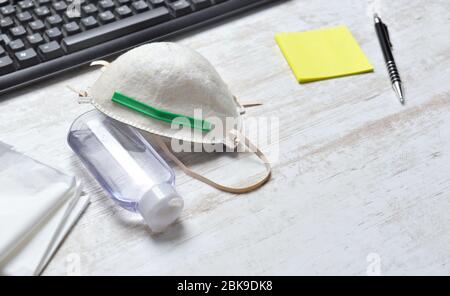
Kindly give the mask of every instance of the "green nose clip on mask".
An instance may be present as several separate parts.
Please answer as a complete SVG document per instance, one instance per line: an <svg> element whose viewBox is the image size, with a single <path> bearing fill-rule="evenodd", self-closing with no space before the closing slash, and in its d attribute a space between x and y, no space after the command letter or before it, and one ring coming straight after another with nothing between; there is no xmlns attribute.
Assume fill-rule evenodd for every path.
<svg viewBox="0 0 450 296"><path fill-rule="evenodd" d="M98 61L91 64L103 66L101 75L88 91L83 94L99 111L116 120L150 133L155 144L188 175L222 191L234 193L244 193L252 191L262 186L271 178L271 167L267 157L241 133L243 108L232 94L213 66L200 54L186 47L173 43L152 43L135 48L120 56L113 62ZM264 164L267 171L257 181L244 187L232 187L223 185L193 171L181 162L161 137L194 143L222 145L234 150L240 145L255 153ZM233 125L227 124L231 117ZM183 128L173 128L174 124Z"/></svg>
<svg viewBox="0 0 450 296"><path fill-rule="evenodd" d="M145 104L132 98L130 98L118 92L115 92L112 97L112 101L144 115L152 118L170 123L173 123L181 125L186 126L208 132L213 128L212 124L205 120L196 119L191 117L178 114L171 113L164 110L160 110Z"/></svg>

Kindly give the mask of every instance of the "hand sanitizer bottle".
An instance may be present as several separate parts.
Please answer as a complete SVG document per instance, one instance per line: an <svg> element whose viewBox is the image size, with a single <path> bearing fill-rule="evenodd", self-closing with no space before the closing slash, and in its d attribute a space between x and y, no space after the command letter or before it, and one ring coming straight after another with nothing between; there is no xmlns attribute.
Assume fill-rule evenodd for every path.
<svg viewBox="0 0 450 296"><path fill-rule="evenodd" d="M175 173L157 153L148 141L134 128L110 118L94 109L82 115L73 122L68 135L68 143L75 153L79 156L83 163L100 184L119 205L130 211L140 213L153 232L161 232L179 217L184 204L183 200L175 190Z"/></svg>

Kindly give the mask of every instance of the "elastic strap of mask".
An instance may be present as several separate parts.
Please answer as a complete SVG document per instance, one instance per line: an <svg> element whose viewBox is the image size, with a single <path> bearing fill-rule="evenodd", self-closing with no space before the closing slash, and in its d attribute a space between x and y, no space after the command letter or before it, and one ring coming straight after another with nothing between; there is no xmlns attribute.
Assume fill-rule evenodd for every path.
<svg viewBox="0 0 450 296"><path fill-rule="evenodd" d="M99 60L91 62L90 66L101 66L105 67L110 65L111 64L107 61L103 60Z"/></svg>
<svg viewBox="0 0 450 296"><path fill-rule="evenodd" d="M199 174L192 170L179 160L168 147L161 137L156 135L151 135L155 142L172 161L177 164L184 173L189 176L213 187L222 191L239 194L246 193L253 191L257 189L263 185L270 179L271 175L271 168L270 163L266 156L243 135L237 131L232 132L240 139L243 144L257 155L260 160L264 163L266 170L265 174L257 181L247 186L243 187L232 187L223 185L216 182L204 176Z"/></svg>
<svg viewBox="0 0 450 296"><path fill-rule="evenodd" d="M88 93L85 91L81 91L76 89L70 85L66 85L67 88L78 95L78 103L80 104L84 104L91 103L92 100L88 97Z"/></svg>
<svg viewBox="0 0 450 296"><path fill-rule="evenodd" d="M250 101L242 102L235 96L233 96L234 100L236 104L239 108L239 113L241 114L245 114L246 112L245 108L254 107L263 105L263 103L262 102L254 101Z"/></svg>

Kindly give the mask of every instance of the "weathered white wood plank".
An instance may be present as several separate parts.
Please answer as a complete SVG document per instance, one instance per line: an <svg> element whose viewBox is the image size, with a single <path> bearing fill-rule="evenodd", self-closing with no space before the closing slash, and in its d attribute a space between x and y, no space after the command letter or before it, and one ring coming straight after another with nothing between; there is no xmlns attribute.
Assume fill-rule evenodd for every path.
<svg viewBox="0 0 450 296"><path fill-rule="evenodd" d="M181 220L162 235L151 235L140 220L114 205L85 171L66 143L66 134L72 120L92 107L77 104L74 96L65 87L66 83L83 89L100 73L87 69L71 72L53 80L4 96L0 104L0 139L35 158L76 175L85 182L85 191L92 196L92 204L68 237L44 274L66 274L69 254L80 256L81 274L349 274L364 275L368 266L367 255L374 252L380 256L382 274L450 274L450 198L450 30L450 1L358 1L292 0L174 39L201 52L216 66L235 94L243 100L259 100L265 103L262 107L249 109L247 117L280 117L279 158L274 159L273 179L261 190L242 196L221 193L185 176L177 169L178 189L187 201ZM274 41L275 32L313 29L340 24L348 26L375 67L374 73L300 85L295 80ZM185 154L182 159L195 168L229 184L241 182L262 168L250 157L209 156L204 154ZM390 27L398 63L407 94L407 106L401 106L397 101L389 83L370 14L373 5Z"/></svg>

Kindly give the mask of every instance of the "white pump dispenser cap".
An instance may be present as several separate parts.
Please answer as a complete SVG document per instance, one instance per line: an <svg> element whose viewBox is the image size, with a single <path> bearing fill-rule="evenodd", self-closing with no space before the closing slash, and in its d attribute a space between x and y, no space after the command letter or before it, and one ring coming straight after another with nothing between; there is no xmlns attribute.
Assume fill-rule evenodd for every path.
<svg viewBox="0 0 450 296"><path fill-rule="evenodd" d="M184 205L184 201L178 194L171 184L167 183L162 183L155 186L142 197L138 205L138 210L152 231L156 233L163 231L179 217Z"/></svg>

